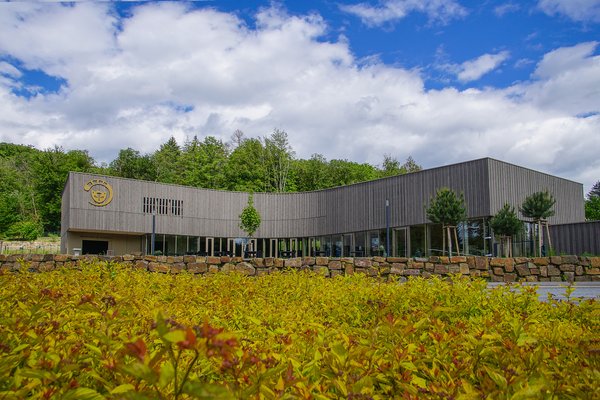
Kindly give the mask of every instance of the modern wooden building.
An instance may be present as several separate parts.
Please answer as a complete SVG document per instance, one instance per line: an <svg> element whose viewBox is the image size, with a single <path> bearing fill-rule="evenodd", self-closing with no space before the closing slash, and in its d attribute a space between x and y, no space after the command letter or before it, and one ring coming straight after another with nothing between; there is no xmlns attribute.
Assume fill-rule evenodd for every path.
<svg viewBox="0 0 600 400"><path fill-rule="evenodd" d="M323 255L334 256L369 256L374 255L413 256L439 254L442 248L442 228L429 222L424 209L439 188L446 187L464 195L469 219L457 228L462 254L493 254L496 244L487 222L506 202L517 208L529 194L547 189L556 198L555 215L549 219L550 225L584 222L584 201L582 184L489 158L475 160L357 184L311 192L291 193L254 193L254 204L263 220L248 248L255 252L249 254L263 257ZM174 254L241 255L245 244L244 233L239 227L239 217L248 200L248 193L211 190L136 180L71 172L62 194L61 249L63 253L120 254L136 252L150 253L154 220L154 249L166 255ZM529 253L533 247L528 232L515 242L515 255Z"/></svg>

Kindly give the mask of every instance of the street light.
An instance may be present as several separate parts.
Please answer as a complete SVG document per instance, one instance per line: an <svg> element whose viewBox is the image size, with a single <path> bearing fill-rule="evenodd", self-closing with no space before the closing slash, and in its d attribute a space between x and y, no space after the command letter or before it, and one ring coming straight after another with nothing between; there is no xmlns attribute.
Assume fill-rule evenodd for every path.
<svg viewBox="0 0 600 400"><path fill-rule="evenodd" d="M156 213L155 208L153 205L152 214L152 225L151 244L151 255L154 255L155 251L155 237L156 217Z"/></svg>
<svg viewBox="0 0 600 400"><path fill-rule="evenodd" d="M387 256L390 256L390 222L389 203L389 199L386 199L385 203L386 209L386 250Z"/></svg>

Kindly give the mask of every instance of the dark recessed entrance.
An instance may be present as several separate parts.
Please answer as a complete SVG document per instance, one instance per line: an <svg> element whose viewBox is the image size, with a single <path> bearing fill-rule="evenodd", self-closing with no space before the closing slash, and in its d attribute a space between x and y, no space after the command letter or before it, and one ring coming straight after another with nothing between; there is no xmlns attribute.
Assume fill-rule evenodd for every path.
<svg viewBox="0 0 600 400"><path fill-rule="evenodd" d="M88 240L82 240L82 254L107 254L108 248L108 241Z"/></svg>

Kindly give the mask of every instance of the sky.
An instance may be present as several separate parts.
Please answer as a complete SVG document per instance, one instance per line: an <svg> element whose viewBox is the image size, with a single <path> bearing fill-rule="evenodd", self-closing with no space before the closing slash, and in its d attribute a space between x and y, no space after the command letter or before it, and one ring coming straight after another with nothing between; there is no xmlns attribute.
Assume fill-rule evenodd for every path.
<svg viewBox="0 0 600 400"><path fill-rule="evenodd" d="M463 0L249 1L216 0L188 2L147 1L141 2L80 2L24 1L0 3L0 141L30 145L43 149L61 145L65 150L85 149L99 162L110 162L126 147L150 154L173 135L180 145L193 137L214 136L228 143L237 129L247 137L267 137L277 128L285 131L298 159L317 153L327 158L381 164L386 154L402 162L411 155L424 169L488 156L583 183L585 194L600 177L600 0Z"/></svg>

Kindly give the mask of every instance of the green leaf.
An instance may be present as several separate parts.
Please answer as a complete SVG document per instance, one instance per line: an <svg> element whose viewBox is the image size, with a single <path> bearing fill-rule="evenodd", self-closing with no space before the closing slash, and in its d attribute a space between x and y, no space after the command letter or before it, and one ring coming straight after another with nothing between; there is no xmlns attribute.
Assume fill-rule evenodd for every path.
<svg viewBox="0 0 600 400"><path fill-rule="evenodd" d="M66 393L62 398L62 400L103 400L106 398L100 394L93 389L80 387Z"/></svg>
<svg viewBox="0 0 600 400"><path fill-rule="evenodd" d="M165 363L161 365L158 385L162 388L166 387L173 379L175 370L171 362L165 362Z"/></svg>
<svg viewBox="0 0 600 400"><path fill-rule="evenodd" d="M507 381L505 377L500 373L488 367L485 367L485 369L490 378L502 389L506 389L507 385Z"/></svg>
<svg viewBox="0 0 600 400"><path fill-rule="evenodd" d="M175 330L167 333L163 335L163 339L169 342L174 343L180 342L185 340L186 339L186 335L184 331L182 330Z"/></svg>
<svg viewBox="0 0 600 400"><path fill-rule="evenodd" d="M130 384L123 384L114 388L109 392L112 394L119 394L134 390L136 390L135 389L134 385Z"/></svg>
<svg viewBox="0 0 600 400"><path fill-rule="evenodd" d="M194 381L192 382L185 382L183 389L183 393L193 396L198 399L206 399L225 400L234 399L235 397L230 393L226 387L214 384L205 383L201 382Z"/></svg>

